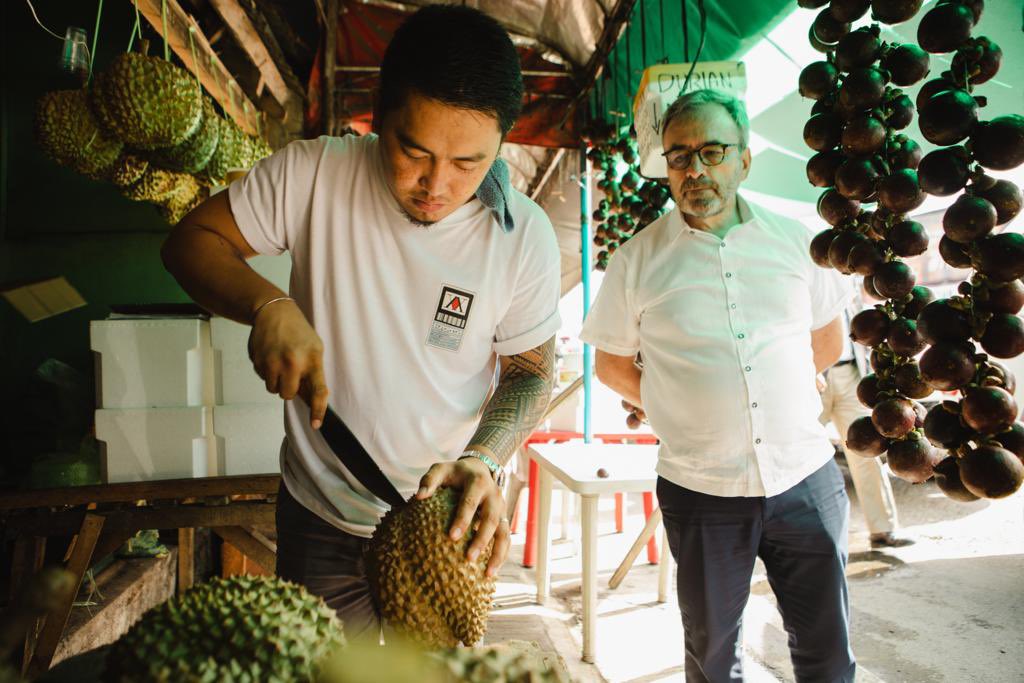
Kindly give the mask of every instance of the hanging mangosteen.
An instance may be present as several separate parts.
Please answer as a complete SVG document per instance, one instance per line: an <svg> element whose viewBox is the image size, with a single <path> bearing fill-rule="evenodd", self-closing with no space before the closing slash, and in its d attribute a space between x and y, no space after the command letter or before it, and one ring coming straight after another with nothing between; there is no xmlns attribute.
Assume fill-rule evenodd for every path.
<svg viewBox="0 0 1024 683"><path fill-rule="evenodd" d="M905 220L895 224L890 228L886 238L892 249L894 254L901 257L912 257L923 253L928 249L929 240L927 232L921 224L912 220Z"/></svg>
<svg viewBox="0 0 1024 683"><path fill-rule="evenodd" d="M870 373L862 378L858 383L856 391L857 396L862 405L868 408L873 408L880 400L879 394L882 390L881 382L876 374Z"/></svg>
<svg viewBox="0 0 1024 683"><path fill-rule="evenodd" d="M915 285L916 276L911 268L901 261L890 261L878 267L873 274L873 283L876 290L886 298L899 299L909 294Z"/></svg>
<svg viewBox="0 0 1024 683"><path fill-rule="evenodd" d="M923 158L917 169L919 182L922 190L932 195L943 196L954 194L963 188L970 178L970 158L966 149L962 146L957 145L932 151Z"/></svg>
<svg viewBox="0 0 1024 683"><path fill-rule="evenodd" d="M916 84L928 75L930 68L930 59L928 53L912 42L891 47L882 57L881 64L882 68L889 73L891 80L895 85L904 87Z"/></svg>
<svg viewBox="0 0 1024 683"><path fill-rule="evenodd" d="M939 77L925 82L921 87L915 99L915 103L917 110L921 110L924 105L930 98L939 93L949 90L956 89L960 87L952 78L950 72L943 72Z"/></svg>
<svg viewBox="0 0 1024 683"><path fill-rule="evenodd" d="M987 199L967 194L963 194L945 211L942 223L945 235L954 241L963 244L968 244L988 235L995 228L997 217L996 209Z"/></svg>
<svg viewBox="0 0 1024 683"><path fill-rule="evenodd" d="M920 8L923 0L871 0L872 17L877 21L890 25L904 22L914 17Z"/></svg>
<svg viewBox="0 0 1024 683"><path fill-rule="evenodd" d="M852 272L849 265L850 252L858 245L869 241L865 235L854 231L842 231L832 241L828 248L829 261L832 267L844 274L849 274Z"/></svg>
<svg viewBox="0 0 1024 683"><path fill-rule="evenodd" d="M1016 492L1024 479L1024 465L1015 454L999 446L984 444L968 452L961 458L959 471L964 486L972 493L980 497L992 499L1004 498Z"/></svg>
<svg viewBox="0 0 1024 683"><path fill-rule="evenodd" d="M871 66L852 69L841 84L839 91L839 103L853 111L863 111L877 107L881 102L885 92L886 75L876 67Z"/></svg>
<svg viewBox="0 0 1024 683"><path fill-rule="evenodd" d="M954 456L948 456L935 465L934 470L935 481L940 490L950 499L960 502L971 502L979 499L965 487L960 478L958 458Z"/></svg>
<svg viewBox="0 0 1024 683"><path fill-rule="evenodd" d="M834 181L837 191L845 197L854 200L866 200L875 194L875 186L880 177L875 165L871 159L849 159L843 163L835 173Z"/></svg>
<svg viewBox="0 0 1024 683"><path fill-rule="evenodd" d="M829 228L818 233L812 240L809 247L810 256L813 262L820 267L825 268L830 268L832 267L829 257L829 249L832 242L841 232L834 228Z"/></svg>
<svg viewBox="0 0 1024 683"><path fill-rule="evenodd" d="M978 241L971 253L971 262L976 271L995 282L1007 282L1024 277L1024 234L1008 232L988 236Z"/></svg>
<svg viewBox="0 0 1024 683"><path fill-rule="evenodd" d="M953 241L948 237L943 235L940 239L938 247L941 258L947 264L955 268L963 269L970 268L972 264L971 258L967 250L967 246Z"/></svg>
<svg viewBox="0 0 1024 683"><path fill-rule="evenodd" d="M845 157L839 150L831 149L816 154L808 161L806 169L808 181L814 186L823 188L835 185L837 169L845 162Z"/></svg>
<svg viewBox="0 0 1024 683"><path fill-rule="evenodd" d="M898 134L889 138L886 147L885 156L891 171L896 171L904 169L917 169L922 158L923 153L917 142L903 134Z"/></svg>
<svg viewBox="0 0 1024 683"><path fill-rule="evenodd" d="M855 273L866 276L873 276L879 267L885 263L885 257L879 247L875 242L868 240L858 244L851 249L847 263L849 270Z"/></svg>
<svg viewBox="0 0 1024 683"><path fill-rule="evenodd" d="M985 352L998 358L1013 358L1024 352L1024 323L1017 314L995 313L988 321L985 326L985 330L979 341Z"/></svg>
<svg viewBox="0 0 1024 683"><path fill-rule="evenodd" d="M905 439L891 443L887 453L887 464L890 470L897 476L911 483L923 483L933 476L933 468L941 460L942 455L932 448L926 439L916 432L909 435Z"/></svg>
<svg viewBox="0 0 1024 683"><path fill-rule="evenodd" d="M892 130L901 130L907 127L913 120L915 109L913 102L908 96L898 89L887 89L887 93L883 102L882 111L886 127Z"/></svg>
<svg viewBox="0 0 1024 683"><path fill-rule="evenodd" d="M963 85L978 85L987 81L996 75L1001 65L1003 54L1001 48L987 37L981 36L969 40L955 52L951 65L952 76Z"/></svg>
<svg viewBox="0 0 1024 683"><path fill-rule="evenodd" d="M967 426L982 434L991 434L1003 431L1010 428L1015 422L1018 410L1017 405L1012 395L1003 388L992 386L970 387L965 391L965 395L961 403L961 416Z"/></svg>
<svg viewBox="0 0 1024 683"><path fill-rule="evenodd" d="M866 14L871 5L870 0L832 0L830 4L829 9L833 16L837 21L846 23L855 22Z"/></svg>
<svg viewBox="0 0 1024 683"><path fill-rule="evenodd" d="M898 439L904 436L913 429L916 421L916 415L911 401L905 398L890 398L881 401L873 408L871 418L873 424L880 434L891 439Z"/></svg>
<svg viewBox="0 0 1024 683"><path fill-rule="evenodd" d="M892 372L892 380L896 390L903 395L913 399L925 399L933 393L932 387L925 382L917 362L912 361L897 366Z"/></svg>
<svg viewBox="0 0 1024 683"><path fill-rule="evenodd" d="M966 91L958 88L940 92L929 98L920 109L919 118L919 127L923 136L930 142L939 145L953 145L968 137L978 122L978 100Z"/></svg>
<svg viewBox="0 0 1024 683"><path fill-rule="evenodd" d="M906 168L895 171L880 181L877 187L879 204L890 212L898 214L908 213L921 205L924 201L926 196L919 186L916 170Z"/></svg>
<svg viewBox="0 0 1024 683"><path fill-rule="evenodd" d="M988 200L995 207L997 215L996 224L1001 225L1007 223L1019 214L1024 204L1024 195L1019 187L1011 181L1003 179L996 180L984 175L981 179L975 181L968 189L970 193Z"/></svg>
<svg viewBox="0 0 1024 683"><path fill-rule="evenodd" d="M812 24L811 29L812 33L821 43L828 44L834 44L850 32L851 26L849 22L839 22L826 7L817 16Z"/></svg>
<svg viewBox="0 0 1024 683"><path fill-rule="evenodd" d="M816 151L826 151L835 147L840 143L844 122L836 113L823 113L811 116L804 126L803 135L805 143L812 149Z"/></svg>
<svg viewBox="0 0 1024 683"><path fill-rule="evenodd" d="M853 341L869 347L875 347L885 341L890 325L890 320L884 311L875 308L871 308L860 311L850 319L850 337Z"/></svg>
<svg viewBox="0 0 1024 683"><path fill-rule="evenodd" d="M976 309L991 313L1001 313L1015 316L1024 306L1024 284L1019 280L1013 280L1003 284L989 283L986 287L975 292L974 305Z"/></svg>
<svg viewBox="0 0 1024 683"><path fill-rule="evenodd" d="M936 5L923 16L918 27L917 41L921 48L930 53L937 54L952 52L968 41L975 23L974 15L971 9L959 3L950 3Z"/></svg>
<svg viewBox="0 0 1024 683"><path fill-rule="evenodd" d="M1009 170L1024 163L1024 116L1017 114L1010 114L979 123L972 132L969 147L975 161L987 168L997 170Z"/></svg>
<svg viewBox="0 0 1024 683"><path fill-rule="evenodd" d="M935 296L930 288L920 285L916 285L911 291L909 298L903 306L901 313L904 317L916 320L925 306L935 300Z"/></svg>
<svg viewBox="0 0 1024 683"><path fill-rule="evenodd" d="M970 438L972 432L961 422L959 402L951 401L945 401L930 408L924 421L924 433L931 443L938 448L954 449Z"/></svg>
<svg viewBox="0 0 1024 683"><path fill-rule="evenodd" d="M870 156L881 150L885 142L887 133L886 125L872 115L860 115L850 120L843 129L840 140L844 152L850 156Z"/></svg>
<svg viewBox="0 0 1024 683"><path fill-rule="evenodd" d="M834 65L826 61L817 61L804 68L799 77L799 93L804 97L816 100L821 100L835 87L838 76L838 71Z"/></svg>
<svg viewBox="0 0 1024 683"><path fill-rule="evenodd" d="M851 422L846 435L846 447L856 455L864 457L872 457L880 455L886 451L889 446L889 440L880 434L874 425L870 416L863 416Z"/></svg>
<svg viewBox="0 0 1024 683"><path fill-rule="evenodd" d="M923 338L930 344L937 344L941 342L959 343L968 339L971 332L971 326L969 317L963 309L960 300L945 298L928 303L921 311L917 318L918 329Z"/></svg>
<svg viewBox="0 0 1024 683"><path fill-rule="evenodd" d="M872 65L878 57L882 46L879 36L881 31L877 25L873 25L856 29L843 36L838 42L835 53L836 65L840 71L847 72L859 67L867 67ZM831 9L834 16L834 3Z"/></svg>
<svg viewBox="0 0 1024 683"><path fill-rule="evenodd" d="M939 342L934 344L923 353L918 362L922 376L926 382L934 388L941 391L952 391L966 386L973 378L975 371L973 355L969 350L969 346L962 343Z"/></svg>
<svg viewBox="0 0 1024 683"><path fill-rule="evenodd" d="M828 189L820 196L817 205L817 209L819 216L832 226L836 226L845 221L851 220L857 217L860 210L860 202L843 197L836 189Z"/></svg>

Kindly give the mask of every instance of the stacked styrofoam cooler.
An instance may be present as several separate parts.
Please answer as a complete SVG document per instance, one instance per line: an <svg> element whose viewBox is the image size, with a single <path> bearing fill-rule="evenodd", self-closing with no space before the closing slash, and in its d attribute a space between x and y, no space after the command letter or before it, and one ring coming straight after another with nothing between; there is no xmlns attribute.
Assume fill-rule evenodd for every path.
<svg viewBox="0 0 1024 683"><path fill-rule="evenodd" d="M213 439L214 366L209 321L196 318L130 318L93 321L90 328L91 348L95 352L97 387L96 436L103 454L105 480L110 483L159 479L212 476L218 474L216 443Z"/></svg>
<svg viewBox="0 0 1024 683"><path fill-rule="evenodd" d="M280 472L280 450L284 435L283 401L267 391L264 381L256 374L248 354L248 340L251 328L223 318L216 317L211 320L211 337L214 350L216 373L215 404L213 408L213 427L219 455L226 475L273 473ZM284 254L280 256L258 256L248 261L254 270L286 292L290 273L290 256Z"/></svg>
<svg viewBox="0 0 1024 683"><path fill-rule="evenodd" d="M283 437L283 402L269 393L253 369L246 350L250 327L217 317L210 320L191 318L133 318L93 321L90 326L91 348L95 352L97 385L96 436L103 454L105 480L109 483L160 479L279 472L279 450ZM249 265L286 291L290 261L287 255L254 258Z"/></svg>

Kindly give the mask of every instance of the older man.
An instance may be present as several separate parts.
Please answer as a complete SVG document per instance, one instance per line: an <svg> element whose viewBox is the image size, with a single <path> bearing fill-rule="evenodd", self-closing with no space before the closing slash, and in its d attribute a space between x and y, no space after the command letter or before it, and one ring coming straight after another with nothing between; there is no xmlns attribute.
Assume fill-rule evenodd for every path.
<svg viewBox="0 0 1024 683"><path fill-rule="evenodd" d="M685 632L686 681L742 681L741 625L755 560L762 558L789 636L794 669L798 681L853 681L855 665L848 638L848 597L845 573L849 503L831 445L818 418L822 406L815 382L816 373L834 364L842 350L842 313L852 294L839 275L816 267L807 256L812 233L801 224L752 205L736 194L750 167L749 124L742 101L702 89L682 96L666 111L662 131L669 181L676 207L622 247L612 260L581 337L598 348L596 369L599 379L645 412L661 441L657 491L673 555L678 564L678 596ZM644 359L643 371L633 363L638 351Z"/></svg>

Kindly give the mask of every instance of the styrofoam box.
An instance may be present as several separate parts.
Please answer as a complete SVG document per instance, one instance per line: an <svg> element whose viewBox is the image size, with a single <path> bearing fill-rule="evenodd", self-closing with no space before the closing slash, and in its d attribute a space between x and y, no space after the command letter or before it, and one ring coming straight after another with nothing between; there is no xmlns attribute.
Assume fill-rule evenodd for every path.
<svg viewBox="0 0 1024 683"><path fill-rule="evenodd" d="M248 343L251 327L220 317L215 317L210 320L211 332L211 342L214 352L215 378L215 403L219 405L248 404L281 404L281 398L267 391L265 382L258 376L248 355Z"/></svg>
<svg viewBox="0 0 1024 683"><path fill-rule="evenodd" d="M213 439L212 412L211 408L199 407L132 409L102 409L96 411L96 438L100 442L105 466L105 480L109 483L195 477L216 476L222 472L218 462L217 442Z"/></svg>
<svg viewBox="0 0 1024 683"><path fill-rule="evenodd" d="M272 405L219 405L213 407L213 425L217 443L218 452L223 464L223 474L228 475L280 473L280 451L284 434L283 401Z"/></svg>
<svg viewBox="0 0 1024 683"><path fill-rule="evenodd" d="M97 402L101 409L124 409L213 405L215 389L213 355L208 321L196 319L150 319L117 319L92 321L90 325L91 349L96 352Z"/></svg>

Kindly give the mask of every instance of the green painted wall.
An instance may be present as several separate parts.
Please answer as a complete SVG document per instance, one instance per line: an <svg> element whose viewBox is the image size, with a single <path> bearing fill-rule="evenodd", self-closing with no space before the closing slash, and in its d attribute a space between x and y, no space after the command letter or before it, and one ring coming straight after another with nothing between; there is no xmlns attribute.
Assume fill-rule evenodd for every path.
<svg viewBox="0 0 1024 683"><path fill-rule="evenodd" d="M89 344L89 320L104 318L113 303L183 302L189 299L160 264L159 248L169 228L152 206L123 199L112 186L87 180L50 162L37 149L32 138L32 114L35 101L42 92L63 87L57 64L62 44L36 24L23 1L2 3L3 58L2 87L2 231L0 235L0 283L63 274L90 305L37 323L28 323L7 303L0 299L0 374L3 390L0 394L0 484L8 484L26 469L29 458L53 440L52 429L42 428L26 398L32 371L48 357L64 361L93 381L93 362ZM135 14L130 2L105 2L94 66L99 69L127 45ZM91 42L96 15L96 2L34 2L41 21L58 34L70 24L86 28Z"/></svg>

